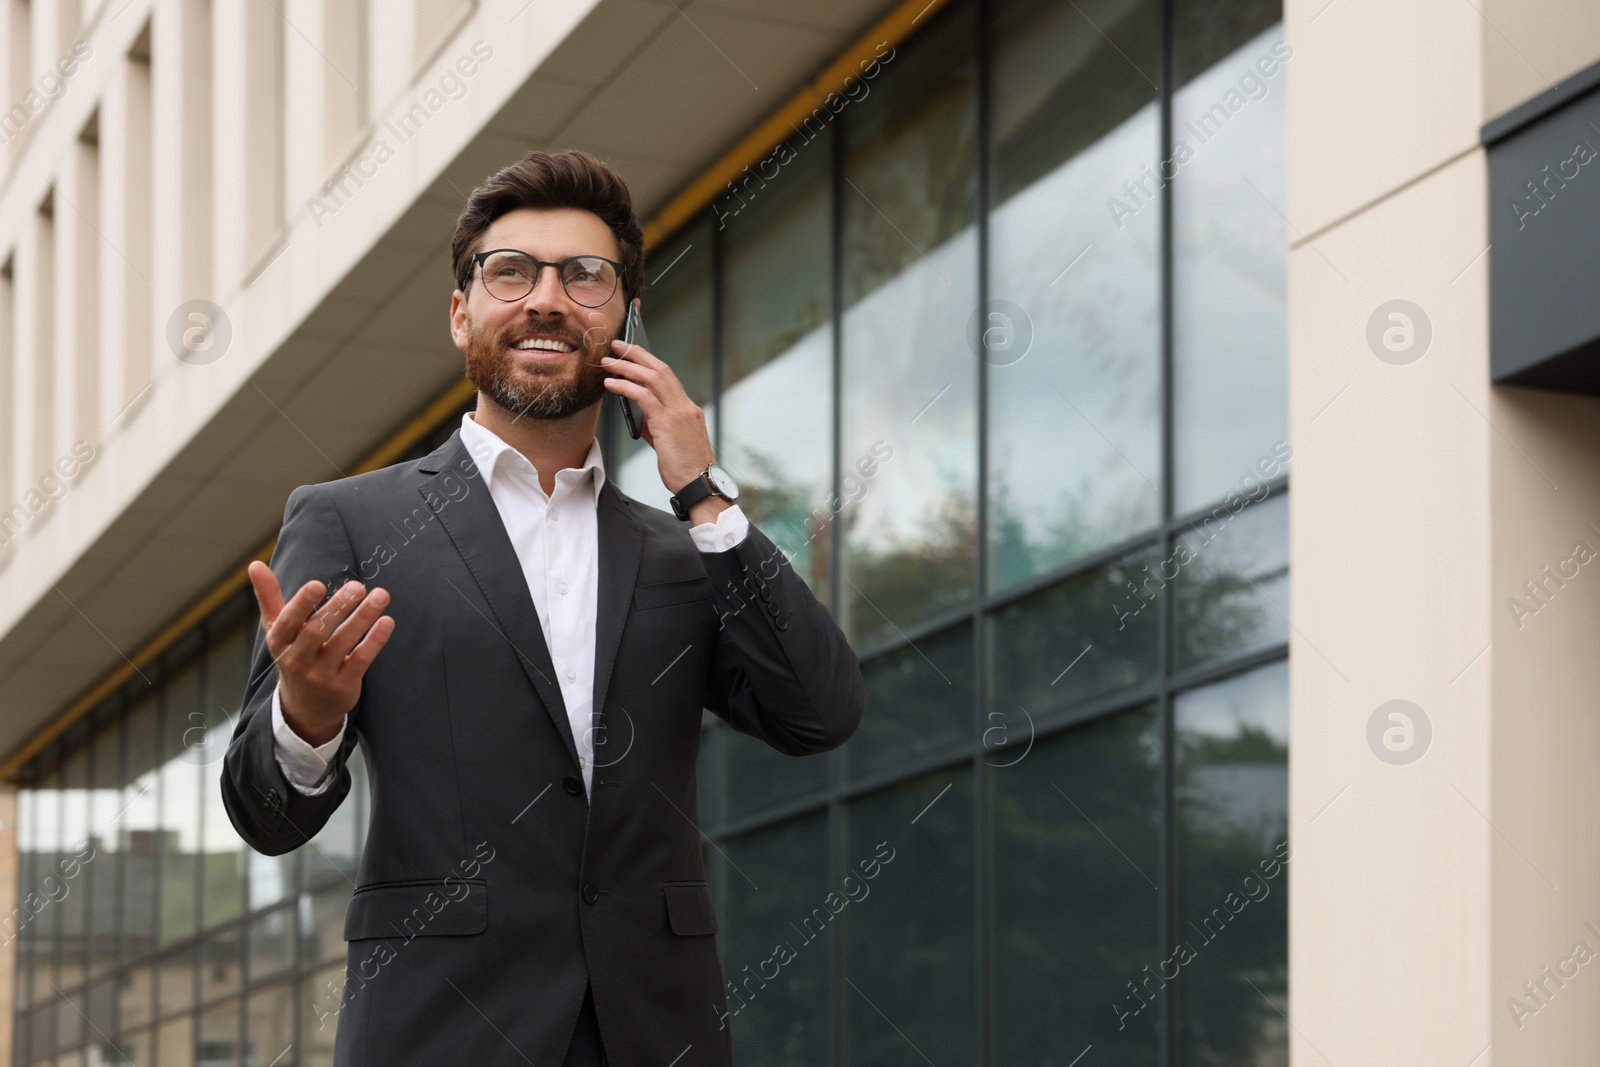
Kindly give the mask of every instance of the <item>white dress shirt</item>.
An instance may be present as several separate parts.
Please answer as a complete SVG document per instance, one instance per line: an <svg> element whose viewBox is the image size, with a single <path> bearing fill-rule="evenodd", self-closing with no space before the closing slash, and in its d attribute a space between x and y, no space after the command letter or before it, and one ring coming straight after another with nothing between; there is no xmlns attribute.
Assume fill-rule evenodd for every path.
<svg viewBox="0 0 1600 1067"><path fill-rule="evenodd" d="M461 438L483 477L522 568L553 663L579 757L586 793L591 788L593 753L592 713L598 581L597 505L605 475L599 442L593 441L583 466L556 472L554 494L546 496L535 469L528 459L466 413L462 417ZM321 746L313 746L293 731L284 719L275 685L271 710L276 760L290 784L304 795L319 795L333 783L328 769L345 731ZM748 532L748 521L736 504L720 512L715 522L692 526L689 532L701 552L722 552L740 543Z"/></svg>

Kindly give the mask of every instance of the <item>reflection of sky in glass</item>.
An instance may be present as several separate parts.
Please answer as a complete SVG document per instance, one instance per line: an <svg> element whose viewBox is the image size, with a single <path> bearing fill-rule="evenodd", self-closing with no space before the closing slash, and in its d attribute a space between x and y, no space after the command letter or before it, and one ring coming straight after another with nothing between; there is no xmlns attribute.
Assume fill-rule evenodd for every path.
<svg viewBox="0 0 1600 1067"><path fill-rule="evenodd" d="M992 462L995 491L1009 493L1008 516L1021 524L1026 542L1041 556L1036 566L997 557L1001 585L1135 534L1157 521L1159 476L1158 205L1152 204L1117 228L1106 201L1154 155L1159 135L1154 104L1143 108L1084 151L995 208L991 216L992 260L991 299L1010 300L1028 313L1035 333L1032 348L1018 363L990 368Z"/></svg>
<svg viewBox="0 0 1600 1067"><path fill-rule="evenodd" d="M1238 736L1244 727L1252 727L1265 733L1280 745L1288 745L1287 694L1287 662L1280 661L1220 683L1183 694L1177 701L1177 727L1180 732L1222 739Z"/></svg>
<svg viewBox="0 0 1600 1067"><path fill-rule="evenodd" d="M1174 178L1175 417L1176 497L1179 512L1200 506L1226 493L1276 442L1287 439L1286 283L1287 231L1281 212L1285 203L1284 124L1284 71L1263 79L1253 66L1284 34L1281 24L1264 32L1184 87L1174 100L1174 134L1196 153ZM1200 131L1208 138L1203 144L1189 126L1200 128L1199 117L1226 101L1247 72L1266 88L1244 102L1216 132L1216 119Z"/></svg>
<svg viewBox="0 0 1600 1067"><path fill-rule="evenodd" d="M927 540L929 514L948 497L970 497L975 478L976 413L973 401L977 360L966 346L965 330L976 292L976 231L970 224L940 246L927 249L887 282L860 299L845 312L843 325L846 362L843 385L843 464L850 466L880 439L895 451L864 497L855 504L851 544L880 552Z"/></svg>
<svg viewBox="0 0 1600 1067"><path fill-rule="evenodd" d="M790 348L732 386L725 394L722 463L741 485L785 485L806 494L798 504L807 510L827 507L826 496L830 490L831 352L831 326L826 323L806 333ZM776 544L791 553L801 552L811 534L801 519L762 529ZM827 527L818 527L818 538L828 536Z"/></svg>
<svg viewBox="0 0 1600 1067"><path fill-rule="evenodd" d="M1196 824L1212 830L1257 833L1262 850L1273 848L1287 824L1287 767L1285 755L1275 762L1209 761L1185 768L1183 793L1189 816ZM1181 738L1227 740L1240 737L1247 729L1264 733L1285 750L1288 743L1288 700L1287 661L1281 661L1177 697L1174 722Z"/></svg>

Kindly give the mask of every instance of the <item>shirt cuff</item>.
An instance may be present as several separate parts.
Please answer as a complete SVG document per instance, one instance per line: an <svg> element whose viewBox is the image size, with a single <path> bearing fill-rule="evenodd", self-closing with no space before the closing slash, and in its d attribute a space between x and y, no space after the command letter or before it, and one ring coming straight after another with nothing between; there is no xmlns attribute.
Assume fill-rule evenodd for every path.
<svg viewBox="0 0 1600 1067"><path fill-rule="evenodd" d="M287 781L302 795L314 796L326 792L334 778L327 773L343 736L347 720L341 723L339 734L321 746L314 746L294 732L283 717L279 696L279 686L275 684L271 701L272 728L275 758Z"/></svg>
<svg viewBox="0 0 1600 1067"><path fill-rule="evenodd" d="M719 513L714 523L703 523L691 527L689 532L699 550L704 553L718 553L732 548L742 542L748 533L749 521L737 504L733 504Z"/></svg>

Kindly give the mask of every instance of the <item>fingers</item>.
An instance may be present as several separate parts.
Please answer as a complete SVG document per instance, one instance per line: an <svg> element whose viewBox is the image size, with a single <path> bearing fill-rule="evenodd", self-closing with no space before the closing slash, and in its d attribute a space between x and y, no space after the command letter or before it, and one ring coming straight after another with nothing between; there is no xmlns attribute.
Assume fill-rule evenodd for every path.
<svg viewBox="0 0 1600 1067"><path fill-rule="evenodd" d="M340 663L360 643L378 621L382 611L389 602L389 594L379 587L363 597L324 641L320 652ZM392 630L393 619L389 618L389 626Z"/></svg>
<svg viewBox="0 0 1600 1067"><path fill-rule="evenodd" d="M357 677L362 676L378 654L387 643L394 630L395 622L391 616L381 616L365 631L365 635L344 661L344 669L354 671Z"/></svg>

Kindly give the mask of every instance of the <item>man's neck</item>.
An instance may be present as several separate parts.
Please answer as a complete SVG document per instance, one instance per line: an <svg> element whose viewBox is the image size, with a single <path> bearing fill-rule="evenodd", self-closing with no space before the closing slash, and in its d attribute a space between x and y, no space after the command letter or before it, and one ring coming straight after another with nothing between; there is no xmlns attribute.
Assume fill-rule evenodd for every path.
<svg viewBox="0 0 1600 1067"><path fill-rule="evenodd" d="M527 458L538 473L540 484L547 496L553 495L556 472L568 468L581 468L586 460L596 433L600 408L597 403L565 419L553 420L520 417L502 408L480 391L476 410L468 416Z"/></svg>

